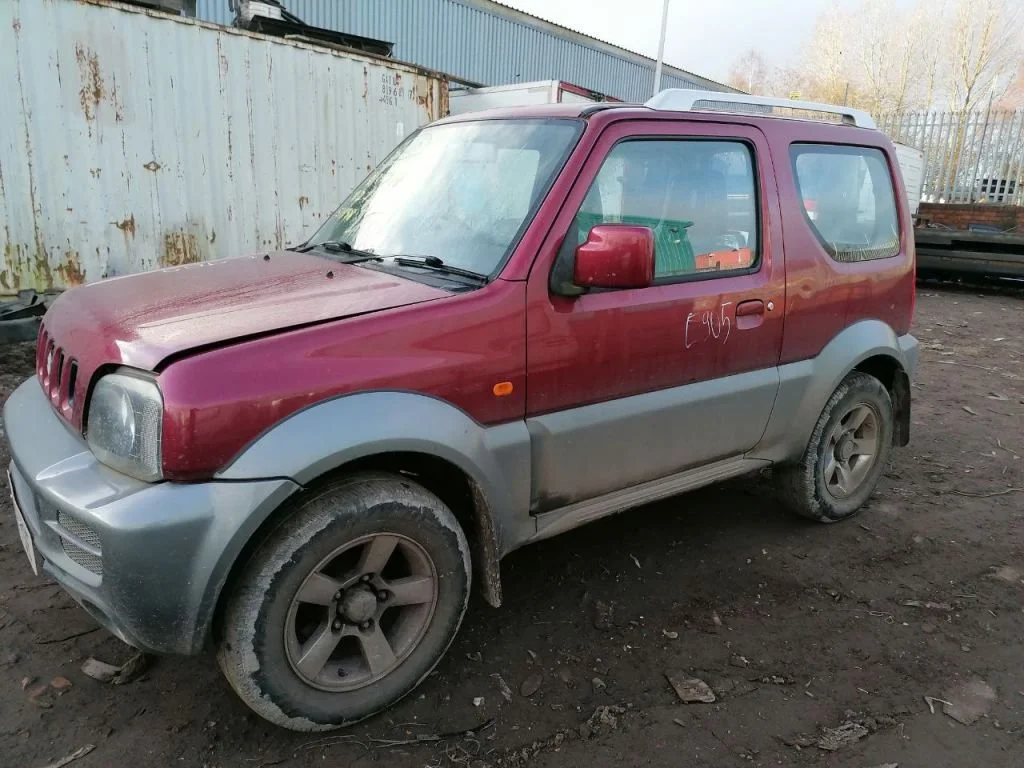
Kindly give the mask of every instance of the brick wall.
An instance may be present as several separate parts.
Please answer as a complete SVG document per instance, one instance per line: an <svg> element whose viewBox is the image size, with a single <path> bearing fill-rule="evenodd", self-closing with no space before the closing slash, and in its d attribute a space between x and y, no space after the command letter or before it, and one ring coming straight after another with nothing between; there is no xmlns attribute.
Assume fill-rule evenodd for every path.
<svg viewBox="0 0 1024 768"><path fill-rule="evenodd" d="M920 223L937 223L957 229L966 230L970 224L992 225L1004 230L1014 229L1018 232L1024 233L1024 207L987 204L946 204L920 203L918 218Z"/></svg>

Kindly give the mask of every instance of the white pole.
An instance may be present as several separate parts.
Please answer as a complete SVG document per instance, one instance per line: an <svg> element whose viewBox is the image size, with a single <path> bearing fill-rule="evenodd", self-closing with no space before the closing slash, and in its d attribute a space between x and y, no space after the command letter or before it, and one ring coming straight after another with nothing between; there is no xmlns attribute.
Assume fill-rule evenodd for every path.
<svg viewBox="0 0 1024 768"><path fill-rule="evenodd" d="M669 4L669 0L663 0L663 9L659 42L657 58L654 79L653 95L657 95L661 89L661 81L665 42L666 38Z"/></svg>

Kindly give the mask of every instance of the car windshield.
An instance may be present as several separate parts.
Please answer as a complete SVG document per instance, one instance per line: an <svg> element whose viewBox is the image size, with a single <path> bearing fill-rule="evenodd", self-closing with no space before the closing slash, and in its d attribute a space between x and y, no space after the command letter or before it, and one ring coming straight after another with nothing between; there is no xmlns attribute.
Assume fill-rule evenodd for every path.
<svg viewBox="0 0 1024 768"><path fill-rule="evenodd" d="M352 250L384 257L401 255L440 258L445 265L490 276L501 266L565 160L581 129L579 121L514 119L452 123L429 127L410 137L358 186L307 244L310 248L322 243L341 244Z"/></svg>

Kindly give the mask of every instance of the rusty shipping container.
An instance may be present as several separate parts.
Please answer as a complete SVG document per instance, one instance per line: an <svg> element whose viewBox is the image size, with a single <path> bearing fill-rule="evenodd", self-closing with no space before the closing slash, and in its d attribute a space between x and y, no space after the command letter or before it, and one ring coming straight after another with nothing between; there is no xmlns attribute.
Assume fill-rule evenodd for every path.
<svg viewBox="0 0 1024 768"><path fill-rule="evenodd" d="M0 3L0 91L3 95L0 151L0 294L27 288L60 288L113 276L286 246L304 240L347 194L407 133L447 113L447 83L441 76L405 64L242 31L97 0L5 0Z"/></svg>

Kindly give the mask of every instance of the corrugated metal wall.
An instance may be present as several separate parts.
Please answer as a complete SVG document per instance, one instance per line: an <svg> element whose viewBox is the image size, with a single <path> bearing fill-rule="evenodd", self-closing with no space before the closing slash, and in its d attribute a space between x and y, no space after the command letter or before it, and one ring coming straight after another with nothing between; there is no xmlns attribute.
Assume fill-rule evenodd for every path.
<svg viewBox="0 0 1024 768"><path fill-rule="evenodd" d="M0 93L4 95L0 158L0 293L30 287L63 287L108 276L282 246L304 240L330 211L408 132L447 113L447 83L409 67L136 10L65 0L3 0L0 4Z"/></svg>
<svg viewBox="0 0 1024 768"><path fill-rule="evenodd" d="M561 80L628 101L643 102L651 96L654 61L485 0L282 0L287 9L307 24L395 42L394 57L486 86L551 79ZM732 90L673 67L663 68L662 87ZM228 25L232 19L227 0L198 0L198 17Z"/></svg>

